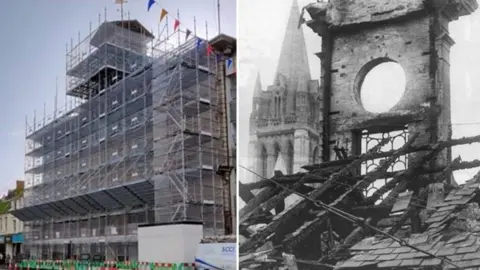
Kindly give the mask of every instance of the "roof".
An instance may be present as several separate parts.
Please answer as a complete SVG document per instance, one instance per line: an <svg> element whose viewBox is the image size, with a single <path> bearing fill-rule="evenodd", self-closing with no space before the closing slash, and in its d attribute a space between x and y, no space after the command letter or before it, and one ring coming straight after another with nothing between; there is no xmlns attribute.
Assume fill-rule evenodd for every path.
<svg viewBox="0 0 480 270"><path fill-rule="evenodd" d="M312 264L324 263L331 265L342 261L338 268L375 269L383 262L400 260L399 265L409 259L417 259L416 255L401 255L406 257L390 257L384 261L379 255L398 254L390 252L386 254L373 254L377 249L401 247L397 252L412 253L409 247L403 247L384 237L366 238L350 250L352 246L367 236L376 236L372 232L380 233L385 230L390 234L409 242L424 239L420 244L436 244L443 240L442 248L451 247L454 243L448 243L451 237L467 232L474 236L475 228L455 230L456 226L465 226L463 221L469 212L477 212L478 188L480 184L480 173L462 186L451 186L447 180L452 171L480 167L480 160L464 161L459 157L444 165L431 165L427 164L443 149L459 145L480 142L480 136L467 137L442 141L435 144L414 144L419 134L414 132L400 150L380 151L382 146L390 140L384 140L361 156L341 157L337 160L302 167L308 172L284 175L277 171L272 179L266 179L252 184L243 184L244 190L263 189L255 196L243 193L247 203L239 212L239 233L247 238L239 245L240 254L254 254L264 248L267 244L271 244L270 251L263 255L269 259L261 267L283 264L274 258L283 251L304 258L315 258ZM412 154L421 151L426 151L403 171L390 172L386 171L399 156ZM351 170L357 168L362 162L383 158L382 165L375 170L364 175L350 175ZM387 183L370 195L366 196L361 192L378 179L392 178ZM292 194L291 189L308 196L286 206L285 199ZM311 204L311 200L321 201L337 213L332 215L322 207ZM431 258L420 253L417 261L403 263L420 265ZM264 212L268 212L274 209L276 214L272 217L257 218ZM327 248L304 249L305 246L317 244ZM250 260L240 260L241 265L252 267ZM248 229L264 224L264 226L249 234ZM341 212L349 214L356 218L348 218ZM315 237L324 232L330 235ZM410 196L411 191L418 191L414 196ZM474 218L466 224L475 224ZM287 191L282 185L291 186ZM371 230L370 225L380 230ZM316 183L316 187L305 186ZM475 249L472 253L480 252ZM419 233L412 236L412 232ZM444 199L446 193L450 194Z"/></svg>
<svg viewBox="0 0 480 270"><path fill-rule="evenodd" d="M442 266L447 269L455 267L438 258L448 259L461 268L480 267L480 209L477 203L480 183L480 173L478 175L458 188L452 190L445 199L434 207L427 216L425 223L427 227L423 233L411 235L402 239L408 244L430 253L438 257L436 258L419 251L401 245L390 238L368 237L349 248L354 256L343 262L337 263L337 269L351 269L369 266L369 269L394 267L403 268L430 266Z"/></svg>
<svg viewBox="0 0 480 270"><path fill-rule="evenodd" d="M93 36L90 41L90 45L97 47L101 45L105 42L105 38L109 37L115 33L114 27L121 27L129 30L142 36L141 42L148 39L153 39L156 37L152 33L145 28L138 20L125 20L121 21L110 21L102 23L98 28Z"/></svg>
<svg viewBox="0 0 480 270"><path fill-rule="evenodd" d="M155 36L147 29L137 20L124 20L122 21L111 21L110 23L124 28L136 33L144 35L154 40Z"/></svg>
<svg viewBox="0 0 480 270"><path fill-rule="evenodd" d="M222 33L218 35L211 39L210 38L209 44L213 46L216 50L223 51L227 49L231 49L233 54L236 50L236 40L235 38L228 35Z"/></svg>

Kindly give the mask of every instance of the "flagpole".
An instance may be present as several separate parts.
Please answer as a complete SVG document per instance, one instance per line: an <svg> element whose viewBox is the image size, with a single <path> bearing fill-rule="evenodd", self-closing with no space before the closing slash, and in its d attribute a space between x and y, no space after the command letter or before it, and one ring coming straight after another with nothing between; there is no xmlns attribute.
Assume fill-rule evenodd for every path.
<svg viewBox="0 0 480 270"><path fill-rule="evenodd" d="M220 14L220 0L217 0L217 12L218 28L218 35L222 34L221 33L220 18L221 17Z"/></svg>
<svg viewBox="0 0 480 270"><path fill-rule="evenodd" d="M181 39L180 26L179 27L178 25L176 30L178 31L177 35L178 33L178 45L179 47L181 43ZM178 10L177 8L177 21L180 22L179 8Z"/></svg>
<svg viewBox="0 0 480 270"><path fill-rule="evenodd" d="M121 22L123 22L123 16L124 18L123 12L123 8L124 2L127 2L123 0L120 2L120 6L121 18Z"/></svg>

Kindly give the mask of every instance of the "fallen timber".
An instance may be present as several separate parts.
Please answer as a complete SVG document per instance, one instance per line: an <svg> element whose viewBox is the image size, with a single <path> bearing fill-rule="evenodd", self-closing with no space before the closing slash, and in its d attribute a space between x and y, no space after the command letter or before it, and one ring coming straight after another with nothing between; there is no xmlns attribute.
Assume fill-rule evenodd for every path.
<svg viewBox="0 0 480 270"><path fill-rule="evenodd" d="M286 197L293 193L297 192L300 187L306 184L323 183L321 187L312 191L309 197L314 200L343 178L358 182L329 206L340 206L353 190L364 188L377 179L392 178L388 183L376 191L370 196L364 199L363 205L371 205L385 194L390 191L389 196L382 201L381 205L392 205L392 203L401 192L405 191L414 178L421 176L472 168L480 166L480 160L465 162L457 160L446 166L433 168L427 166L428 161L445 148L460 145L480 142L480 136L475 136L438 142L431 145L414 145L412 139L400 149L386 152L371 151L363 155L303 167L310 172L290 175L279 175L268 180L262 180L256 183L244 184L243 188L250 190L262 188L275 189L277 193L271 191L260 200L251 200L246 204L250 206L246 212L243 208L240 213L240 220L247 223L254 214L271 210ZM304 200L300 200L281 213L277 212L270 223L262 230L255 233L240 246L241 253L248 253L255 250L276 232L277 228L295 216L298 211L311 203ZM308 236L308 232L314 230L316 226L322 224L328 216L325 211L318 211L314 220L304 220L306 225L301 228L301 234L297 231L286 237L285 242L281 249L298 245ZM342 244L333 249L327 254L317 257L321 261L329 261L338 253L344 250L359 240L365 233L364 228L358 226L343 238ZM403 171L389 172L384 171L398 156L422 151L428 152L422 158L409 168ZM358 176L351 175L352 169L360 164L365 160L377 159L379 158L387 158L385 164L373 172ZM391 229L391 233L401 226L416 206L410 206L398 224ZM378 222L378 218L370 217L364 221L373 225ZM414 197L424 197L424 191ZM287 186L289 191L282 187ZM418 187L420 191L424 187Z"/></svg>

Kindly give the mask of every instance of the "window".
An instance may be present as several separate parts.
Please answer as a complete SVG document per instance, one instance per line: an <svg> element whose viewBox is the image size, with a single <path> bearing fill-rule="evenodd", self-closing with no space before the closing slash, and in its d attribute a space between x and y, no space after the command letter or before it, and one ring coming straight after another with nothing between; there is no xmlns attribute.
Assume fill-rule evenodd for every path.
<svg viewBox="0 0 480 270"><path fill-rule="evenodd" d="M5 229L5 231L8 231L8 220L6 216L4 219Z"/></svg>
<svg viewBox="0 0 480 270"><path fill-rule="evenodd" d="M17 230L17 223L15 219L13 219L13 232L16 232Z"/></svg>
<svg viewBox="0 0 480 270"><path fill-rule="evenodd" d="M282 104L281 97L279 96L275 96L274 99L274 116L275 118L279 118L280 117Z"/></svg>
<svg viewBox="0 0 480 270"><path fill-rule="evenodd" d="M361 139L362 141L362 153L366 153L375 146L379 144L383 139L387 139L388 143L381 148L381 151L385 152L400 149L408 140L408 127L406 126L401 130L390 131L382 133L370 133L367 131L363 131ZM391 164L387 171L392 172L398 172L407 169L408 161L408 155L401 155ZM361 171L362 175L373 171L383 164L384 159L377 159L373 160L368 160L362 163ZM367 188L364 192L366 196L371 196L376 191L390 181L393 178L387 178L385 179L378 179ZM388 193L381 197L383 199L387 197Z"/></svg>

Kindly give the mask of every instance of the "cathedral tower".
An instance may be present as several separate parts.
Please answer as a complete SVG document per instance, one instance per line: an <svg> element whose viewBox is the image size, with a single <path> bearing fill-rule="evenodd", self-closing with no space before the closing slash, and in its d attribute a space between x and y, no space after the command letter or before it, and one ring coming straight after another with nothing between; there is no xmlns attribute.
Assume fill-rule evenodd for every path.
<svg viewBox="0 0 480 270"><path fill-rule="evenodd" d="M300 19L300 11L297 1L294 1L291 8L273 85L268 86L264 91L261 84L259 74L255 84L252 113L250 119L250 143L249 156L251 160L251 169L264 177L271 177L274 170L280 170L284 173L296 173L305 165L309 164L318 159L318 150L320 126L320 112L319 87L318 80L311 79L305 40L302 28L298 28L298 23Z"/></svg>

